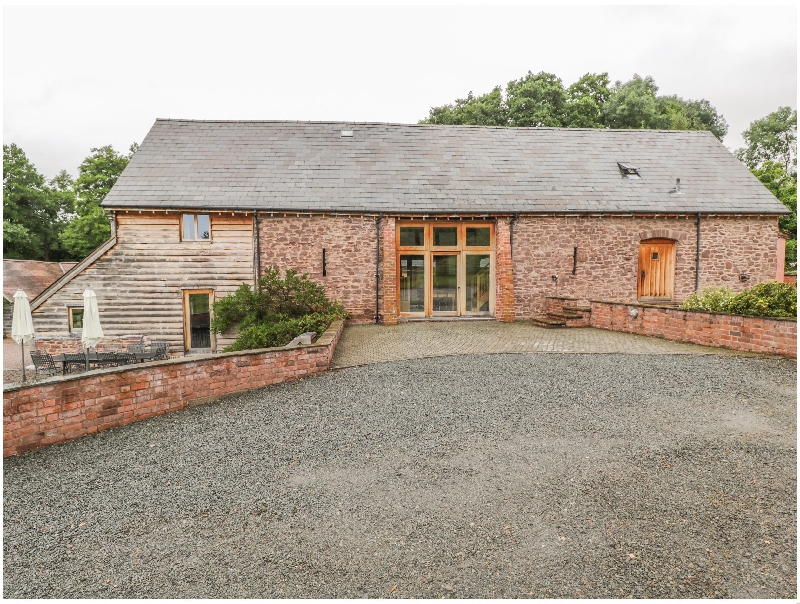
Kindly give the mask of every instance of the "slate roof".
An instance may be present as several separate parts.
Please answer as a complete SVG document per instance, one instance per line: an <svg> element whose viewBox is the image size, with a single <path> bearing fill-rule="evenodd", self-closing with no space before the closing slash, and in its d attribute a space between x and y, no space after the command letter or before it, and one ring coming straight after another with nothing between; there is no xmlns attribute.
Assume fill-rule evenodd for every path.
<svg viewBox="0 0 800 604"><path fill-rule="evenodd" d="M683 212L787 214L787 210L711 133L700 131L671 131L479 127L337 122L260 121L202 121L158 119L102 205L111 208L168 208L416 213L610 212ZM641 180L624 179L617 163L632 164L640 169ZM678 177L681 181L680 193L671 193ZM341 137L341 130L353 131L353 137Z"/></svg>
<svg viewBox="0 0 800 604"><path fill-rule="evenodd" d="M75 263L3 259L3 296L8 300L13 302L13 297L18 289L22 289L27 294L29 301L33 299L75 265Z"/></svg>

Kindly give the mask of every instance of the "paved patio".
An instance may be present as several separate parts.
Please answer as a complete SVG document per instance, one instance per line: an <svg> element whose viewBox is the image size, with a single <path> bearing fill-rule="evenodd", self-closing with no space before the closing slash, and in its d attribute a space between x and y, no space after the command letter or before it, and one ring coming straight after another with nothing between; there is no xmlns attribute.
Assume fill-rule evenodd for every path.
<svg viewBox="0 0 800 604"><path fill-rule="evenodd" d="M573 328L549 329L538 327L527 321L504 323L493 321L405 322L397 326L361 325L346 328L337 347L331 367L339 368L391 361L465 354L522 353L548 352L553 353L610 353L676 355L743 355L738 352L592 328Z"/></svg>

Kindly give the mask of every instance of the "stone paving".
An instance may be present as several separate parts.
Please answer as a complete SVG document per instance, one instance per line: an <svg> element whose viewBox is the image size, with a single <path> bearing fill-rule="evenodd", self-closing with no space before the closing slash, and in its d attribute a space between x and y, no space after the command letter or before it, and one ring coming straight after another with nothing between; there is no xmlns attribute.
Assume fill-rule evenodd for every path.
<svg viewBox="0 0 800 604"><path fill-rule="evenodd" d="M510 353L608 353L686 355L743 355L747 354L724 349L687 344L649 337L591 328L573 328L551 329L538 327L527 321L504 323L496 321L433 321L402 323L398 326L366 325L349 326L344 331L338 344L331 368L339 368L398 360L467 354Z"/></svg>

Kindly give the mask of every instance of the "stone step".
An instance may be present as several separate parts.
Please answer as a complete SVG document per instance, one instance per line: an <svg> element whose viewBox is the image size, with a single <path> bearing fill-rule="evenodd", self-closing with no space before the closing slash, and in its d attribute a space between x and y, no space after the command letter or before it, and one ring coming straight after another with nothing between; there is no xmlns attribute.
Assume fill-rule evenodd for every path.
<svg viewBox="0 0 800 604"><path fill-rule="evenodd" d="M591 312L591 306L581 306L563 306L562 309L567 312Z"/></svg>
<svg viewBox="0 0 800 604"><path fill-rule="evenodd" d="M562 319L554 319L547 316L537 315L531 318L532 322L536 325L542 327L551 328L562 327L566 327L566 321Z"/></svg>
<svg viewBox="0 0 800 604"><path fill-rule="evenodd" d="M582 319L584 315L575 313L563 312L557 312L553 311L547 313L548 317L559 319Z"/></svg>

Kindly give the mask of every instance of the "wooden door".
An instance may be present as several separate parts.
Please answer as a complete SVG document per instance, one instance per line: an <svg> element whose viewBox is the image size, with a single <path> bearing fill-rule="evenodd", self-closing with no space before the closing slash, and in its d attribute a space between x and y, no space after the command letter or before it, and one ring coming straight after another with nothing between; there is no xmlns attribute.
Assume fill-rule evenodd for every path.
<svg viewBox="0 0 800 604"><path fill-rule="evenodd" d="M654 239L640 242L638 281L638 299L672 300L674 292L675 260L675 241Z"/></svg>

